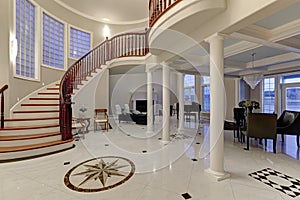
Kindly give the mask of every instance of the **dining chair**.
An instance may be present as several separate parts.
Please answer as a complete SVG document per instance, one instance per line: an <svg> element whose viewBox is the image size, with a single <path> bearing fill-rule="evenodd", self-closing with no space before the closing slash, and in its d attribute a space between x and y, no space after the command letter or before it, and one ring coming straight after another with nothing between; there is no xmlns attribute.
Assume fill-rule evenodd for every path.
<svg viewBox="0 0 300 200"><path fill-rule="evenodd" d="M249 138L252 138L265 139L265 149L267 145L267 139L272 139L273 141L273 152L276 153L276 147L277 137L276 130L277 120L277 116L276 114L262 113L248 113L247 118L247 129L245 133L245 134L247 138L247 146L244 150L249 150Z"/></svg>
<svg viewBox="0 0 300 200"><path fill-rule="evenodd" d="M236 137L237 139L238 137L238 141L243 142L243 136L241 133L241 131L245 131L246 129L246 124L245 109L243 108L233 108L234 120L235 121L229 121L225 120L224 123L224 130L233 130L234 136L234 142Z"/></svg>
<svg viewBox="0 0 300 200"><path fill-rule="evenodd" d="M104 124L105 126L106 131L108 131L109 123L107 111L107 109L95 109L94 124L94 130L97 130L97 124Z"/></svg>

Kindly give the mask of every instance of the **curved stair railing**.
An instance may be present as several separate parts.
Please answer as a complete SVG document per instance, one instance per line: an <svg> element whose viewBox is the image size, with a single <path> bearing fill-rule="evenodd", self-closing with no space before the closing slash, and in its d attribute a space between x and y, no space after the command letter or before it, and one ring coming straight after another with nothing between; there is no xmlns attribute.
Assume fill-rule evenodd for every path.
<svg viewBox="0 0 300 200"><path fill-rule="evenodd" d="M4 85L0 90L1 98L1 124L0 128L4 128L4 104L5 106L4 101L4 92L7 88L8 90L8 85Z"/></svg>
<svg viewBox="0 0 300 200"><path fill-rule="evenodd" d="M182 0L149 0L149 26L152 27L159 18L166 12Z"/></svg>
<svg viewBox="0 0 300 200"><path fill-rule="evenodd" d="M133 56L145 56L149 52L148 43L148 34L147 29L145 32L139 33L126 33L118 35L110 39L106 38L107 39L95 48L86 54L72 65L68 69L64 75L60 83L60 106L59 111L60 129L62 136L62 140L67 140L72 138L71 128L72 120L72 108L71 95L73 94L73 90L78 88L79 85L82 85L82 81L87 80L87 77L92 75L97 69L101 69L101 66L106 64L106 62L117 58Z"/></svg>

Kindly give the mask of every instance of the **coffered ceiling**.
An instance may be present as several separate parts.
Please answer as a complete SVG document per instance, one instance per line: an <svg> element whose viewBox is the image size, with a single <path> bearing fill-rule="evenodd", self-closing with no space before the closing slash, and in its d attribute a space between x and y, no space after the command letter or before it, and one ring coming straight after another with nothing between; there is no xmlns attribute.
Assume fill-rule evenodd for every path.
<svg viewBox="0 0 300 200"><path fill-rule="evenodd" d="M229 35L227 37L225 41L225 74L228 75L239 76L250 73L255 67L255 70L260 71L266 75L278 72L287 72L296 70L300 70L300 2L286 8L251 25ZM255 53L255 60L252 64L252 54Z"/></svg>
<svg viewBox="0 0 300 200"><path fill-rule="evenodd" d="M224 48L225 60L225 76L238 77L248 74L259 72L268 75L278 73L300 71L300 0L298 2L267 17L231 34L225 34ZM207 60L199 66L185 63L185 71L189 71L189 73L195 73L200 70L201 73L208 74L209 72L209 57L207 52L207 55L202 55L202 60ZM170 65L179 70L183 70L183 64L177 64L176 60L183 60L183 58L177 58L179 57L170 59ZM190 55L197 55L198 48L193 51L187 53ZM208 44L206 45L201 46L209 52ZM252 54L255 53L254 62L252 62ZM193 59L199 59L199 55Z"/></svg>

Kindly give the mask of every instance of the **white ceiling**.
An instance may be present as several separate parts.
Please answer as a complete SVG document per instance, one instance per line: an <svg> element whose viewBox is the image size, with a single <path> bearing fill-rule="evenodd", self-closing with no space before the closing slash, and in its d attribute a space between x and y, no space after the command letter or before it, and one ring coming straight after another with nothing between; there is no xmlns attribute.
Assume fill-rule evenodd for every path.
<svg viewBox="0 0 300 200"><path fill-rule="evenodd" d="M275 71L279 68L284 72L286 65L291 68L286 67L286 71L300 67L300 0L297 3L281 10L251 25L229 35L224 41L225 63L225 74L233 76L241 76L251 68L251 54L256 53L255 59L256 63L255 67L259 70L265 70L266 74ZM101 22L113 24L130 24L148 21L148 0L59 0L55 0L56 2L70 10L85 17ZM202 64L197 66L204 72L208 72L208 59L207 55L208 47L201 50L197 49L184 52L193 58L200 59ZM181 58L176 58L170 59L170 64L179 70L193 71L192 65ZM115 74L120 73L116 68Z"/></svg>
<svg viewBox="0 0 300 200"><path fill-rule="evenodd" d="M265 46L262 46L251 50L240 53L239 54L228 57L227 60L236 61L240 62L247 63L252 61L252 54L255 53L255 55L254 59L256 60L260 60L266 58L275 56L280 55L286 53L288 53L288 51L286 51L269 47Z"/></svg>
<svg viewBox="0 0 300 200"><path fill-rule="evenodd" d="M130 24L148 21L148 0L55 0L56 2L70 10L88 18L98 21L111 24Z"/></svg>
<svg viewBox="0 0 300 200"><path fill-rule="evenodd" d="M225 64L225 75L239 77L256 71L260 71L265 75L277 73L300 71L300 1L297 3L287 7L249 26L228 35L227 36L224 42ZM252 61L252 55L255 52L255 60L253 65Z"/></svg>

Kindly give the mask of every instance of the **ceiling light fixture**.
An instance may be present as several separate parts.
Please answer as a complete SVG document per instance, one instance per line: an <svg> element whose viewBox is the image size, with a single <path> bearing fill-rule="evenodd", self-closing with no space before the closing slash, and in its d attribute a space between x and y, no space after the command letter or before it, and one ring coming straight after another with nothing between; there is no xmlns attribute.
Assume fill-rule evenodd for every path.
<svg viewBox="0 0 300 200"><path fill-rule="evenodd" d="M107 22L111 21L107 18L102 18L103 21Z"/></svg>
<svg viewBox="0 0 300 200"><path fill-rule="evenodd" d="M243 76L243 80L252 88L250 89L255 89L255 88L260 82L263 78L263 74L259 73L256 73L252 74ZM253 53L251 54L252 58L252 71L254 67L254 62L256 53Z"/></svg>
<svg viewBox="0 0 300 200"><path fill-rule="evenodd" d="M104 25L102 32L103 32L103 37L106 39L110 37L110 29L108 25Z"/></svg>

